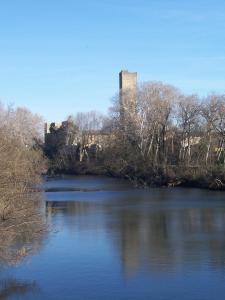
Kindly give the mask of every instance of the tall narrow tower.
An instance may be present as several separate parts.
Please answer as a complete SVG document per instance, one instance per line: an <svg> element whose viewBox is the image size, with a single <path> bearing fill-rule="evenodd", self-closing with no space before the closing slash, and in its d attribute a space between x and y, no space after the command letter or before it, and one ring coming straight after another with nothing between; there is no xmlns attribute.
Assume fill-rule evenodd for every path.
<svg viewBox="0 0 225 300"><path fill-rule="evenodd" d="M119 86L120 90L125 90L129 89L136 90L137 86L137 72L129 72L126 70L122 70L119 74Z"/></svg>
<svg viewBox="0 0 225 300"><path fill-rule="evenodd" d="M129 72L126 70L122 70L119 74L119 81L120 101L120 114L123 119L128 115L133 114L136 112L136 107L137 87L137 72Z"/></svg>

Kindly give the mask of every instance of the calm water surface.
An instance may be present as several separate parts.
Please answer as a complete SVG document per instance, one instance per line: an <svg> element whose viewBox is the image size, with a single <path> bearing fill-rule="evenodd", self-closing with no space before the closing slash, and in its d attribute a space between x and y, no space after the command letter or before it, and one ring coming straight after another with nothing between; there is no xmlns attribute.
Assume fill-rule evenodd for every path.
<svg viewBox="0 0 225 300"><path fill-rule="evenodd" d="M95 177L64 177L64 178L45 181L45 213L52 230L48 236L40 252L16 267L0 270L0 280L9 280L12 284L8 292L0 293L0 299L55 299L117 299L190 300L225 299L225 194L221 192L213 192L195 189L176 188L172 189L136 189L124 181L109 178ZM19 283L20 287L12 283Z"/></svg>

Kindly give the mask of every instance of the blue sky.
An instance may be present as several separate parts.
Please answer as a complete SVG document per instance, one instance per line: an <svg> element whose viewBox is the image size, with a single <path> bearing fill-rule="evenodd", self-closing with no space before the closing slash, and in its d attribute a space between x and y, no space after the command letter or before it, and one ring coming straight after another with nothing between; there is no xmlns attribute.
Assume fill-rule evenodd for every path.
<svg viewBox="0 0 225 300"><path fill-rule="evenodd" d="M193 0L186 1L176 0L88 0L84 1L70 0L0 0L0 100L5 103L13 103L17 106L26 106L34 112L41 114L47 121L64 119L70 114L74 114L79 111L99 110L105 113L110 105L110 100L118 89L118 73L122 68L138 72L139 81L159 80L176 86L186 93L198 93L202 95L212 91L225 93L225 1Z"/></svg>

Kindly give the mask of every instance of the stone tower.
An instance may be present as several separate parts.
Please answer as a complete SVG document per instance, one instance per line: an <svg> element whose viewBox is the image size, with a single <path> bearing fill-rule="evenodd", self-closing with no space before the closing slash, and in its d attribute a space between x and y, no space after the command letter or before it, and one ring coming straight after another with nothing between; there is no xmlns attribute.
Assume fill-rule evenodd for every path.
<svg viewBox="0 0 225 300"><path fill-rule="evenodd" d="M126 70L122 70L119 74L119 81L120 101L120 114L122 119L123 119L127 116L136 112L136 107L137 87L137 72L129 72Z"/></svg>
<svg viewBox="0 0 225 300"><path fill-rule="evenodd" d="M136 90L137 86L137 72L129 72L126 70L122 70L119 74L119 89L122 90Z"/></svg>

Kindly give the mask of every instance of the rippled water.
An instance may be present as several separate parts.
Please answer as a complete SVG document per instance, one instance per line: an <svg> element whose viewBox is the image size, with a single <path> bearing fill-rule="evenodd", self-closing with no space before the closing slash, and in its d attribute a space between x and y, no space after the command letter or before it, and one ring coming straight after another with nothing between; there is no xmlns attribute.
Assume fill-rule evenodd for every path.
<svg viewBox="0 0 225 300"><path fill-rule="evenodd" d="M51 227L51 232L40 252L31 257L19 266L6 269L0 272L0 281L5 283L0 286L0 299L55 299L130 299L177 300L186 299L190 300L225 299L225 194L221 192L213 192L195 189L176 188L172 189L150 189L146 190L136 189L126 182L110 178L94 177L65 177L61 179L47 180L45 184L46 217Z"/></svg>

